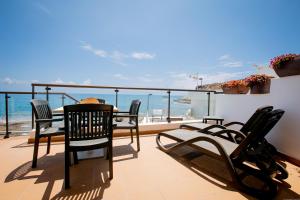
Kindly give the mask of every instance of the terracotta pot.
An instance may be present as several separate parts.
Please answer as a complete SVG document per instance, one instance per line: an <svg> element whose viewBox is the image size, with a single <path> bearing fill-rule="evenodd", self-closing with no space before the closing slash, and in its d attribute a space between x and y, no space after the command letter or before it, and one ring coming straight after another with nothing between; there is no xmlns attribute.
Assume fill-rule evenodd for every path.
<svg viewBox="0 0 300 200"><path fill-rule="evenodd" d="M239 85L238 88L238 93L241 94L247 94L250 88L246 86L243 86Z"/></svg>
<svg viewBox="0 0 300 200"><path fill-rule="evenodd" d="M263 84L257 85L252 86L251 89L250 94L265 94L270 93L270 88L271 80L266 80L268 81Z"/></svg>
<svg viewBox="0 0 300 200"><path fill-rule="evenodd" d="M294 59L294 60L283 63L282 64L279 68L274 68L274 70L279 77L283 77L296 75L300 75L300 56L296 56Z"/></svg>
<svg viewBox="0 0 300 200"><path fill-rule="evenodd" d="M222 89L225 95L226 94L239 94L239 92L238 87L222 87Z"/></svg>

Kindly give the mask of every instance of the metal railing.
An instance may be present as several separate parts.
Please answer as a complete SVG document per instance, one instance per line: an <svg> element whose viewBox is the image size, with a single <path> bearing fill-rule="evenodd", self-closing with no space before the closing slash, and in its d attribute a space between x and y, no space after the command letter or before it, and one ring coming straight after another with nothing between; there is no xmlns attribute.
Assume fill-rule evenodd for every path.
<svg viewBox="0 0 300 200"><path fill-rule="evenodd" d="M170 124L171 120L170 116L171 112L171 92L195 92L206 93L208 96L208 108L207 113L209 116L210 112L210 97L211 93L217 93L217 91L213 90L206 90L200 89L196 90L186 89L164 88L160 88L140 87L133 87L113 86L93 85L87 85L61 84L57 84L37 83L33 83L32 86L32 90L33 94L32 98L34 99L34 92L37 86L38 87L45 87L46 93L53 88L80 88L101 89L110 89L114 90L115 94L115 106L118 107L118 94L120 90L132 90L153 91L163 91L167 92L168 97L167 120Z"/></svg>
<svg viewBox="0 0 300 200"><path fill-rule="evenodd" d="M75 102L80 102L78 100L66 93L62 92L49 92L48 90L45 92L31 92L13 91L0 91L0 94L4 94L5 102L5 133L4 138L9 138L9 134L11 133L9 130L9 103L8 99L11 97L9 95L13 94L18 95L22 95L26 94L31 95L34 97L34 95L43 94L47 95L46 96L46 99L48 102L49 98L49 94L52 95L61 95L62 100L62 104L60 105L64 106L64 99L67 97ZM32 123L34 121L33 117L32 119Z"/></svg>
<svg viewBox="0 0 300 200"><path fill-rule="evenodd" d="M57 84L37 83L33 83L31 92L7 91L0 91L0 94L5 94L5 125L6 129L4 138L8 138L10 133L9 128L9 115L8 111L10 94L27 94L32 95L32 99L34 99L35 95L42 94L46 95L46 100L49 100L49 95L62 95L62 106L64 106L64 100L66 97L74 101L74 103L80 102L75 98L68 94L64 92L49 92L54 88L81 88L100 89L104 89L113 90L115 93L115 106L118 107L118 100L119 102L118 95L121 90L128 90L151 91L162 91L167 93L168 100L167 111L167 122L170 123L171 121L171 92L188 92L207 93L207 115L210 115L210 109L211 93L216 94L219 92L212 90L197 90L187 89L165 88L161 88L139 87L134 87L112 86L90 85L83 85L61 84ZM45 92L36 92L36 89L40 87L44 87ZM31 123L33 129L34 126L34 116L32 111L32 118Z"/></svg>

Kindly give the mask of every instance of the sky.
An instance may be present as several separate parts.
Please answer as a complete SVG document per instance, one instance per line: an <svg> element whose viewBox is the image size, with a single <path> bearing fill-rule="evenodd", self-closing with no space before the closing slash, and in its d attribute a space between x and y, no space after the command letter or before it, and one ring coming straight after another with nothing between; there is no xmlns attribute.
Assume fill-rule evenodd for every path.
<svg viewBox="0 0 300 200"><path fill-rule="evenodd" d="M0 90L15 90L30 91L32 82L45 83L55 83L147 87L161 87L194 89L197 82L188 76L198 73L204 84L242 78L250 74L258 73L255 65L262 66L268 66L271 58L286 53L300 53L300 15L299 11L300 1L296 0L180 0L118 0L90 0L86 1L78 0L3 0L0 4Z"/></svg>

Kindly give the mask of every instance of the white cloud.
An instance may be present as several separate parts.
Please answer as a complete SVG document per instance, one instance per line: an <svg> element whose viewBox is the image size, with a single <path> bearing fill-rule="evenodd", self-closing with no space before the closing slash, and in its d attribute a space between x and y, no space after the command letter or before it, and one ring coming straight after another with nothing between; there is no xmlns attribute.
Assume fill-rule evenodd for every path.
<svg viewBox="0 0 300 200"><path fill-rule="evenodd" d="M235 59L230 56L229 54L225 54L221 56L217 59L219 60L221 65L225 67L235 68L237 67L241 67L243 66L243 62Z"/></svg>
<svg viewBox="0 0 300 200"><path fill-rule="evenodd" d="M92 83L93 82L89 79L88 79L84 81L83 84L84 85L91 85Z"/></svg>
<svg viewBox="0 0 300 200"><path fill-rule="evenodd" d="M228 54L226 54L221 56L217 59L221 61L230 59L230 55Z"/></svg>
<svg viewBox="0 0 300 200"><path fill-rule="evenodd" d="M7 77L3 79L3 83L8 84L13 84L14 82L11 78Z"/></svg>
<svg viewBox="0 0 300 200"><path fill-rule="evenodd" d="M157 56L155 54L151 54L146 52L134 52L130 54L126 53L117 50L111 51L113 52L108 52L104 50L95 48L90 44L89 43L84 41L80 41L82 45L80 46L83 50L88 51L99 57L104 58L110 59L113 62L117 64L125 66L127 65L124 61L128 59L143 60L148 60L153 59Z"/></svg>
<svg viewBox="0 0 300 200"><path fill-rule="evenodd" d="M107 52L103 50L94 48L91 44L87 43L88 42L81 41L81 44L82 42L81 48L87 51L91 52L95 55L103 58L107 57Z"/></svg>
<svg viewBox="0 0 300 200"><path fill-rule="evenodd" d="M30 84L30 82L29 81L19 80L13 79L9 77L4 78L1 82L4 82L2 83L10 85L15 84Z"/></svg>
<svg viewBox="0 0 300 200"><path fill-rule="evenodd" d="M151 54L146 52L135 52L131 54L131 57L138 60L148 60L153 59L155 58L155 54Z"/></svg>
<svg viewBox="0 0 300 200"><path fill-rule="evenodd" d="M122 74L114 74L113 77L121 80L128 80L130 79Z"/></svg>
<svg viewBox="0 0 300 200"><path fill-rule="evenodd" d="M60 78L57 78L56 80L51 83L58 84L76 84L76 82L72 81L67 81L69 82L64 81Z"/></svg>
<svg viewBox="0 0 300 200"><path fill-rule="evenodd" d="M46 6L39 2L35 2L34 6L39 10L44 13L48 15L52 14L51 13L51 12Z"/></svg>
<svg viewBox="0 0 300 200"><path fill-rule="evenodd" d="M224 72L218 72L214 74L199 74L199 77L203 78L203 84L218 83L223 82L234 79L238 79L243 77L247 74L251 72L248 71L244 71L246 72L236 72L232 73ZM169 80L168 87L178 88L191 89L195 89L196 85L197 85L196 81L189 77L189 74L185 73L178 73L173 72L169 73ZM200 81L198 83L200 86Z"/></svg>

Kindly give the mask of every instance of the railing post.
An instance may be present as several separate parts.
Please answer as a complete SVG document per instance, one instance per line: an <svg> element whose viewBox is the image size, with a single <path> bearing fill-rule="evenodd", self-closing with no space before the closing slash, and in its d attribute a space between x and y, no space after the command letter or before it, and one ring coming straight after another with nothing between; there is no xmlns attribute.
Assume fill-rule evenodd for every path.
<svg viewBox="0 0 300 200"><path fill-rule="evenodd" d="M171 110L170 106L171 108L170 101L171 103L170 99L170 95L171 91L169 90L167 91L168 95L168 115L167 120L169 124L171 122L170 113L170 108Z"/></svg>
<svg viewBox="0 0 300 200"><path fill-rule="evenodd" d="M36 86L32 85L32 99L36 98L35 97L35 87ZM34 118L33 107L32 110L32 130L34 127Z"/></svg>
<svg viewBox="0 0 300 200"><path fill-rule="evenodd" d="M4 138L5 140L5 138L9 138L9 133L10 135L9 128L8 113L8 99L10 98L6 92L5 95L5 108L6 122L6 132Z"/></svg>
<svg viewBox="0 0 300 200"><path fill-rule="evenodd" d="M118 106L118 94L119 90L117 89L115 89L116 96L115 97L115 104L117 108Z"/></svg>
<svg viewBox="0 0 300 200"><path fill-rule="evenodd" d="M208 97L208 114L207 114L209 117L210 113L210 92L207 93Z"/></svg>
<svg viewBox="0 0 300 200"><path fill-rule="evenodd" d="M65 97L63 93L61 99L62 97L62 106L64 106L64 101Z"/></svg>
<svg viewBox="0 0 300 200"><path fill-rule="evenodd" d="M47 86L46 85L45 91L46 89L46 99L49 103L49 90L51 90L51 88Z"/></svg>

